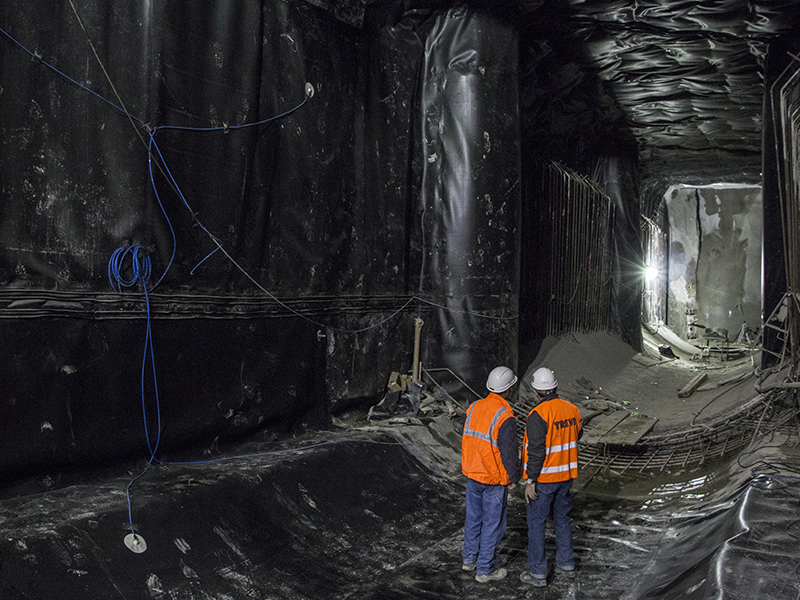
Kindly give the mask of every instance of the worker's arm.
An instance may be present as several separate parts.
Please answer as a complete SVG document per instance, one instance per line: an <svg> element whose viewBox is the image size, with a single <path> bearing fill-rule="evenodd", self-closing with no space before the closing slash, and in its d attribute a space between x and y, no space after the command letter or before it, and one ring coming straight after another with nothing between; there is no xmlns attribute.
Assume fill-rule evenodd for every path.
<svg viewBox="0 0 800 600"><path fill-rule="evenodd" d="M528 441L528 461L526 467L528 479L531 483L526 486L525 491L526 503L537 500L538 496L536 490L536 481L542 469L546 455L546 446L547 424L537 412L533 411L529 416L526 422L526 426Z"/></svg>
<svg viewBox="0 0 800 600"><path fill-rule="evenodd" d="M499 428L497 440L502 462L505 469L509 477L509 484L514 485L520 480L520 465L517 441L516 426L514 417L505 420Z"/></svg>
<svg viewBox="0 0 800 600"><path fill-rule="evenodd" d="M548 427L547 422L534 410L528 417L526 424L528 441L528 461L526 467L527 477L532 481L536 481L542 469L546 455L546 439Z"/></svg>

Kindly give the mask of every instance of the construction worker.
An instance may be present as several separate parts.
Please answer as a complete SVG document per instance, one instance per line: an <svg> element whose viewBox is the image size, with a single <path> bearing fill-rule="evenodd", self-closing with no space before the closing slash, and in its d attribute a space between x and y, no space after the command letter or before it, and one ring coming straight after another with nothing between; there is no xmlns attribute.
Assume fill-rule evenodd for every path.
<svg viewBox="0 0 800 600"><path fill-rule="evenodd" d="M508 399L518 378L509 367L498 366L489 373L486 385L490 395L471 404L467 411L462 438L462 472L467 477L466 496L466 510L462 569L466 571L477 570L475 580L481 583L503 579L508 574L505 568L495 569L495 549L506 532L508 490L514 488L519 480L519 458L515 419Z"/></svg>
<svg viewBox="0 0 800 600"><path fill-rule="evenodd" d="M581 416L577 406L556 396L558 381L550 369L543 367L536 370L532 376L532 386L539 402L530 412L527 418L522 451L522 478L526 485L525 492L527 507L528 539L528 560L529 572L523 572L519 579L536 587L547 586L547 561L545 547L545 523L552 508L556 543L556 573L571 579L575 579L575 566L569 513L571 509L570 491L573 479L577 478L578 458L578 441L582 434Z"/></svg>

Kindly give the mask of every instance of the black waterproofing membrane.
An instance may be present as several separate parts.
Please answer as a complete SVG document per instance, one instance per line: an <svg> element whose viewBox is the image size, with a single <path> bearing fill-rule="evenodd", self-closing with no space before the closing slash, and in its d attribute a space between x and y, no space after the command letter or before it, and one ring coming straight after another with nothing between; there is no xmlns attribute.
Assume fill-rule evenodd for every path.
<svg viewBox="0 0 800 600"><path fill-rule="evenodd" d="M534 161L556 160L589 177L607 192L616 206L613 319L628 343L639 345L640 273L639 222L671 182L758 181L762 169L760 109L764 90L761 70L770 44L796 23L798 4L734 0L698 5L682 2L476 2L260 1L207 3L73 1L63 5L7 0L0 5L0 307L4 400L0 407L0 434L10 452L0 453L0 469L8 479L32 473L242 439L264 428L280 431L327 422L329 415L381 399L391 373L411 369L416 318L422 320L420 361L455 376L439 380L449 390L482 389L487 371L497 364L517 364L518 337L520 250L542 243L519 229ZM778 270L782 255L774 253L765 272Z"/></svg>
<svg viewBox="0 0 800 600"><path fill-rule="evenodd" d="M418 598L526 598L614 600L734 598L781 600L798 595L797 452L786 439L771 439L772 446L693 473L647 473L628 480L590 468L580 473L573 490L572 527L578 577L572 582L551 573L554 550L551 529L546 534L551 567L548 588L535 591L518 578L526 570L527 534L524 500L518 488L510 493L507 532L497 551L497 565L510 571L504 580L482 585L460 568L465 484L459 473L458 435L446 420L391 429L317 434L291 440L258 440L196 459L174 455L131 482L145 464L133 464L101 474L84 470L79 476L50 481L49 491L0 499L0 596L6 600L110 598L232 598L308 600L323 598L413 599Z"/></svg>
<svg viewBox="0 0 800 600"><path fill-rule="evenodd" d="M392 372L410 371L416 318L424 322L420 358L426 366L446 369L480 390L494 363L516 363L520 174L514 31L487 13L422 11L363 31L304 1L220 3L197 10L183 2L123 3L74 2L51 12L40 3L12 2L2 4L2 185L0 271L5 343L2 352L8 401L2 404L3 439L15 451L0 456L3 472L17 474L235 439L265 427L283 431L305 423L313 425L357 402L378 401ZM441 383L462 385L447 373Z"/></svg>
<svg viewBox="0 0 800 600"><path fill-rule="evenodd" d="M527 543L523 498L511 493L508 531L497 556L511 576L485 587L460 568L464 488L458 465L458 430L448 421L411 420L403 429L328 430L332 416L381 399L391 374L411 368L416 318L422 320L420 358L459 399L483 387L487 370L499 363L515 366L519 345L538 342L518 336L521 251L546 245L518 227L531 198L531 174L539 161L559 161L604 189L615 205L613 321L628 344L640 344L639 215L652 216L668 184L765 181L765 281L780 282L782 265L776 160L761 119L764 93L793 59L795 43L775 41L793 31L800 5L794 2L646 0L476 2L333 0L188 1L4 0L0 5L0 406L0 598L11 600L111 598L519 598L797 598L797 454L789 442L690 473L646 473L632 484L596 469L576 481L573 528L579 576L574 583L552 576L547 589L534 592L521 582ZM765 307L781 295L778 284L765 287Z"/></svg>

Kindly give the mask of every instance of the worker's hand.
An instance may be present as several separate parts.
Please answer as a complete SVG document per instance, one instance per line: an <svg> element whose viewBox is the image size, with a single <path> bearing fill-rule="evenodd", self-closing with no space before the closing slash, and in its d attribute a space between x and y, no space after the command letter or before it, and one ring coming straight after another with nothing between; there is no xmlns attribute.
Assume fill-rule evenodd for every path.
<svg viewBox="0 0 800 600"><path fill-rule="evenodd" d="M517 484L515 483L511 483L507 485L508 490L512 490L516 488L517 486Z"/></svg>
<svg viewBox="0 0 800 600"><path fill-rule="evenodd" d="M526 503L537 500L538 496L536 492L536 483L534 482L527 485L525 489L525 493Z"/></svg>

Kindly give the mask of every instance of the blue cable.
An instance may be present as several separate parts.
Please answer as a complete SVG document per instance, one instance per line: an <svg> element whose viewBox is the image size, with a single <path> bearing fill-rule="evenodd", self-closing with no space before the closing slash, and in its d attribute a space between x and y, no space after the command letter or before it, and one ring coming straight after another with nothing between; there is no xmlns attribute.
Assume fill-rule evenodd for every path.
<svg viewBox="0 0 800 600"><path fill-rule="evenodd" d="M151 184L155 197L169 227L173 242L172 249L172 253L169 261L163 273L154 286L153 289L157 287L166 275L172 265L176 252L177 243L174 229L162 202L156 186L153 172L152 159L152 153L151 146L155 144L153 137L153 132L150 135L150 142L148 145L148 167ZM161 157L162 163L166 171L169 172L167 166ZM177 190L177 183L175 185Z"/></svg>
<svg viewBox="0 0 800 600"><path fill-rule="evenodd" d="M146 439L151 455L150 462L154 461L160 440L162 428L159 397L154 352L152 340L151 320L149 296L145 284L144 289L147 313L146 339L145 343L144 356L142 363L141 379L142 399L142 410ZM145 405L145 397L144 393L145 381L146 361L148 348L152 367L152 372L154 383L154 390L156 407L157 423L157 436L155 445L151 447Z"/></svg>
<svg viewBox="0 0 800 600"><path fill-rule="evenodd" d="M124 288L138 287L145 297L147 320L144 352L142 362L141 383L142 414L146 440L150 455L147 467L127 485L126 492L130 527L134 535L130 494L130 486L146 474L155 459L160 442L162 426L154 353L148 284L152 271L152 263L145 249L138 244L125 248L118 248L111 256L108 266L108 277L111 288L121 295ZM173 176L155 140L155 133L159 128L152 128L142 120L59 70L43 59L40 54L32 52L0 27L0 33L35 60L80 89L89 93L139 124L149 132L150 140L148 147L148 166L151 184L156 199L169 227L173 242L172 254L166 268L151 290L158 286L172 266L176 252L177 242L174 228L166 212L155 183L152 158L154 149L169 180L198 225L215 243L218 239L199 221ZM146 411L145 384L146 365L148 352L151 360L156 404L157 426L157 436L154 444L151 443ZM311 96L307 93L305 99L297 106L281 114L257 122L239 125L208 128L195 128L175 126L165 126L160 129L169 129L191 131L229 131L262 125L288 115L302 107ZM190 274L218 250L219 246L193 268ZM125 277L124 268L130 263L130 277Z"/></svg>
<svg viewBox="0 0 800 600"><path fill-rule="evenodd" d="M151 262L149 256L147 256L143 247L139 245L135 245L127 248L118 248L112 255L109 261L108 270L109 281L113 290L118 293L122 294L122 288L132 287L137 284L146 288L146 283L149 279L151 272ZM122 267L125 260L130 255L132 276L127 280L122 273ZM143 252L145 256L140 256Z"/></svg>
<svg viewBox="0 0 800 600"><path fill-rule="evenodd" d="M152 128L141 119L133 115L124 108L112 102L96 92L67 75L43 59L41 55L30 50L13 37L5 29L0 28L0 33L36 61L45 66L60 76L138 123L149 132L150 140L148 147L148 161L151 184L162 212L166 218L173 240L173 248L171 258L164 272L151 289L155 289L167 274L174 260L177 242L174 230L156 188L152 167L152 151L154 147L165 171L186 208L193 214L193 219L212 240L218 240L196 217L197 213L193 211L179 187L168 167L160 150L155 142L154 135L159 129L167 129L187 131L208 132L237 130L262 125L286 116L296 111L304 105L312 95L307 93L302 102L298 105L278 115L255 122L243 124L217 127L203 128L176 126L164 126ZM211 252L200 264L210 257L215 252ZM115 287L115 291L121 291Z"/></svg>
<svg viewBox="0 0 800 600"><path fill-rule="evenodd" d="M121 294L123 289L138 285L139 289L144 293L147 319L144 354L142 362L141 383L142 410L146 440L151 457L150 462L154 461L161 434L161 426L160 403L158 393L157 377L152 339L150 304L147 286L151 273L151 262L144 249L139 244L125 248L119 248L113 253L108 266L109 279L112 289ZM147 421L145 394L145 377L148 352L150 356L154 382L157 416L157 436L155 444L151 444L149 429ZM126 266L130 266L131 276L126 278L123 271Z"/></svg>
<svg viewBox="0 0 800 600"><path fill-rule="evenodd" d="M145 467L145 468L140 474L130 481L126 487L126 495L128 507L129 522L131 533L136 536L135 528L133 526L132 512L130 494L130 489L131 485L139 479L146 474L149 469L150 463Z"/></svg>
<svg viewBox="0 0 800 600"><path fill-rule="evenodd" d="M196 215L183 194L165 160L154 138L155 133L151 133L148 147L151 181L157 197L158 195L153 177L152 166L152 155L153 157L152 147L156 151L163 167L170 180L186 208L194 215ZM200 221L195 218L194 220L209 237L216 239L214 235L204 227Z"/></svg>
<svg viewBox="0 0 800 600"><path fill-rule="evenodd" d="M195 270L204 262L220 249L221 248L217 247L197 264L190 272L190 275L193 275Z"/></svg>
<svg viewBox="0 0 800 600"><path fill-rule="evenodd" d="M222 126L203 128L183 126L175 126L167 125L158 127L158 130L177 130L199 132L209 132L220 131L227 132L231 130L235 130L262 125L289 115L303 106L310 97L307 93L304 100L297 106L278 115L264 119L260 121L250 123L235 125L228 125L226 124Z"/></svg>
<svg viewBox="0 0 800 600"><path fill-rule="evenodd" d="M118 248L111 256L108 267L108 274L110 285L116 292L121 294L124 288L130 288L137 285L144 294L146 309L146 329L145 344L141 372L141 395L143 423L146 442L151 455L148 464L144 471L129 482L126 488L126 494L131 532L136 535L133 525L130 492L131 485L145 474L156 457L162 429L160 403L158 392L157 376L152 338L150 303L147 287L151 272L151 261L144 248L139 245L134 245L127 248ZM155 394L157 421L157 435L155 444L151 443L150 434L147 419L145 387L145 377L148 352L151 360ZM129 278L124 275L125 267L129 267L131 274Z"/></svg>

